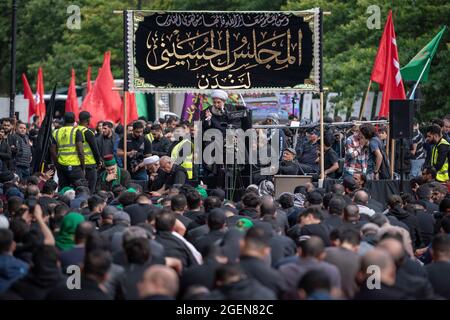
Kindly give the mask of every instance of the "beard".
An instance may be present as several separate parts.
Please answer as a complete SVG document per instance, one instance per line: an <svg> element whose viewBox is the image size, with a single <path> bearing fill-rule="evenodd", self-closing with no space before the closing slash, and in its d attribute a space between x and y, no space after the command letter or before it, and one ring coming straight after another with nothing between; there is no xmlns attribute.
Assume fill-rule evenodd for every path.
<svg viewBox="0 0 450 320"><path fill-rule="evenodd" d="M211 111L212 114L217 116L221 116L225 114L225 109L223 108L218 108L214 106L212 106Z"/></svg>

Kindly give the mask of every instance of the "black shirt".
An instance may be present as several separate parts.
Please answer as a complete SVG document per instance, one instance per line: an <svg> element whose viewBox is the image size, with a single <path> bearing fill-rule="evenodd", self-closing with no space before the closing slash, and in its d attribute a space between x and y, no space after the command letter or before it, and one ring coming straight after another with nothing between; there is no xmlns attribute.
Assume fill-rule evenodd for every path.
<svg viewBox="0 0 450 320"><path fill-rule="evenodd" d="M280 162L280 166L279 173L281 175L298 175L299 173L299 166L297 161L296 160L292 161L286 161L284 160Z"/></svg>
<svg viewBox="0 0 450 320"><path fill-rule="evenodd" d="M137 152L136 156L132 158L128 156L127 167L127 171L132 172L132 167L142 162L144 158L148 155L152 154L152 146L151 142L142 135L137 138L132 134L129 134L127 138L127 152L131 151L136 150ZM122 137L119 143L119 149L124 145L124 138ZM135 173L135 174L139 173L145 170L145 168L142 168Z"/></svg>
<svg viewBox="0 0 450 320"><path fill-rule="evenodd" d="M441 296L446 299L450 299L450 262L444 261L436 261L438 262L433 262L424 267L427 273L428 279L432 285L435 293Z"/></svg>
<svg viewBox="0 0 450 320"><path fill-rule="evenodd" d="M172 169L170 173L167 174L165 183L166 189L171 187L175 184L180 184L182 185L186 183L187 178L187 174L186 170L182 167L174 164Z"/></svg>
<svg viewBox="0 0 450 320"><path fill-rule="evenodd" d="M331 148L327 150L324 155L324 169L326 170L333 166L334 164L338 162L339 158L335 151ZM327 177L334 179L336 175L336 171L328 174Z"/></svg>
<svg viewBox="0 0 450 320"><path fill-rule="evenodd" d="M155 138L152 143L153 154L160 156L168 155L168 152L171 145L171 143L169 139L165 137L162 137L158 139Z"/></svg>

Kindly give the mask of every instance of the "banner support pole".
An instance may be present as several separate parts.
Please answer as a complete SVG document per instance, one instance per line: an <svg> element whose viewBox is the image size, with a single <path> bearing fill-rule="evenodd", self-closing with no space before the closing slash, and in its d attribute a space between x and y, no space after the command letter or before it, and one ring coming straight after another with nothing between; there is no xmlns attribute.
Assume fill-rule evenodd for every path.
<svg viewBox="0 0 450 320"><path fill-rule="evenodd" d="M361 112L360 115L359 120L362 120L363 114L364 116L365 106L368 98L368 94L369 94L372 82L372 80L370 80L367 88L363 104L361 108Z"/></svg>
<svg viewBox="0 0 450 320"><path fill-rule="evenodd" d="M129 78L127 64L128 59L127 40L126 42L128 29L127 10L122 11L123 17L123 36L124 42L123 40L124 46L124 80L123 87L124 93L123 97L124 101L124 154L124 163L123 161L124 170L127 170L127 136L128 138L127 126L128 118L127 120L128 111L127 113L128 103L127 98L129 86L128 82Z"/></svg>

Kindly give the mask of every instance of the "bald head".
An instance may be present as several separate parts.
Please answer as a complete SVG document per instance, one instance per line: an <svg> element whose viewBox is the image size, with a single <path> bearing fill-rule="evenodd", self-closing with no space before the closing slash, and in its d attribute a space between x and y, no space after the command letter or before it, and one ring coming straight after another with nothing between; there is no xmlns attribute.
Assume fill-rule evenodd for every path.
<svg viewBox="0 0 450 320"><path fill-rule="evenodd" d="M354 203L357 204L366 206L367 205L369 200L369 196L368 196L367 192L363 191L364 190L360 190L356 192L354 196Z"/></svg>
<svg viewBox="0 0 450 320"><path fill-rule="evenodd" d="M150 267L146 270L140 283L139 284L139 291L142 298L150 296L159 295L167 296L171 297L175 297L178 291L179 283L178 276L174 270L168 267L161 265L155 265Z"/></svg>

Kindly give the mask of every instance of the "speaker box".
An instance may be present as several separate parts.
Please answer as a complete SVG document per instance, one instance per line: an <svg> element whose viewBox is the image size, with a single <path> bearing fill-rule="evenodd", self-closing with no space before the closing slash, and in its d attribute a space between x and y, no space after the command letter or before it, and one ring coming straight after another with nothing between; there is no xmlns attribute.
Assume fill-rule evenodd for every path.
<svg viewBox="0 0 450 320"><path fill-rule="evenodd" d="M307 184L308 182L312 182L312 176L286 175L275 175L274 178L275 196L278 197L283 193L286 192L293 193L295 188L298 186L303 186Z"/></svg>
<svg viewBox="0 0 450 320"><path fill-rule="evenodd" d="M389 114L390 130L390 138L393 139L412 138L413 132L413 120L415 108L415 104L413 100L390 100L390 110Z"/></svg>

